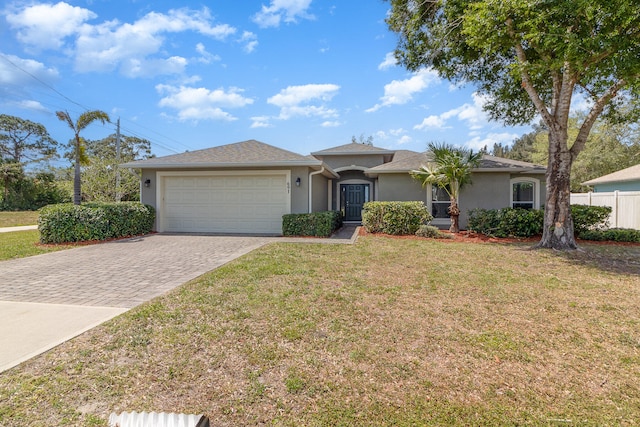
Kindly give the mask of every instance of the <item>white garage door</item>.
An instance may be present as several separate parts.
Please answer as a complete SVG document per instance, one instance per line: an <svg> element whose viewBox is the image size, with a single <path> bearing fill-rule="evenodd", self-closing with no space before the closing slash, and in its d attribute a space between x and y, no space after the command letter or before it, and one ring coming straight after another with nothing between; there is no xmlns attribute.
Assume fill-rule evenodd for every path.
<svg viewBox="0 0 640 427"><path fill-rule="evenodd" d="M164 198L161 221L163 231L176 232L260 233L282 233L282 215L290 213L289 193L287 187L287 174L272 174L236 175L170 176L162 177Z"/></svg>

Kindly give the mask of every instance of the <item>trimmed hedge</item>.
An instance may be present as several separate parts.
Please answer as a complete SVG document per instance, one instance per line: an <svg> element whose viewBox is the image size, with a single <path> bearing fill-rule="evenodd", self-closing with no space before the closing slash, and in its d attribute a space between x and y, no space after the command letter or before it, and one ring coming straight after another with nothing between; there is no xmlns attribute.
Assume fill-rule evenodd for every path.
<svg viewBox="0 0 640 427"><path fill-rule="evenodd" d="M289 214L283 215L283 223L282 227L284 236L303 236L326 237L330 237L333 232L342 226L342 216L340 212L336 211L325 211L321 212L298 214Z"/></svg>
<svg viewBox="0 0 640 427"><path fill-rule="evenodd" d="M579 237L584 240L599 241L628 242L640 242L640 230L633 229L611 228L613 229L601 230L587 230L579 234Z"/></svg>
<svg viewBox="0 0 640 427"><path fill-rule="evenodd" d="M612 211L612 207L607 206L572 205L571 206L571 212L574 223L574 231L577 237L586 232L595 229L604 229L608 228L608 218Z"/></svg>
<svg viewBox="0 0 640 427"><path fill-rule="evenodd" d="M529 210L518 208L504 208L495 210L479 209L474 209L470 211L467 229L478 233L498 237L530 237L542 234L544 219L544 210ZM588 231L607 228L607 219L611 211L610 207L580 205L571 205L572 216L574 223L574 231L577 237L582 238L582 234Z"/></svg>
<svg viewBox="0 0 640 427"><path fill-rule="evenodd" d="M381 233L393 235L414 235L422 225L428 224L433 218L422 201L410 201L406 202L390 201L384 202L376 201L364 203L362 213L362 223L366 230L371 233Z"/></svg>
<svg viewBox="0 0 640 427"><path fill-rule="evenodd" d="M497 237L529 237L542 234L544 219L544 210L528 210L520 208L504 208L495 210L479 209L474 209L470 211L467 229L481 234Z"/></svg>
<svg viewBox="0 0 640 427"><path fill-rule="evenodd" d="M120 203L87 203L82 205L64 204L48 205L41 209L38 221L41 243L52 244L97 240L103 240L144 234L149 233L152 229L155 217L155 211L153 207L136 202L124 202Z"/></svg>

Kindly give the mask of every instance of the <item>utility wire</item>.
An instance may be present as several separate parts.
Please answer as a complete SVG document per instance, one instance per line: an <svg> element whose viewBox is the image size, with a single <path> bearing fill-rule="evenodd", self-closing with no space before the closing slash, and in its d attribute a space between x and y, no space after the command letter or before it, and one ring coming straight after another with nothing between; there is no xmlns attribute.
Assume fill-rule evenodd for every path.
<svg viewBox="0 0 640 427"><path fill-rule="evenodd" d="M67 101L75 105L80 107L85 111L91 110L90 108L75 101L56 89L52 86L12 61L4 54L0 54L0 56L7 62L14 67L32 78ZM180 145L188 149L190 148L179 141L136 123L125 119L124 120L149 131L176 144ZM151 143L174 153L179 153L181 152L168 145L161 143L156 140ZM147 139L151 141L151 139L139 133L123 127L123 129L142 139ZM51 104L42 102L43 105L48 105L53 106L57 109L63 110L65 108L59 108Z"/></svg>

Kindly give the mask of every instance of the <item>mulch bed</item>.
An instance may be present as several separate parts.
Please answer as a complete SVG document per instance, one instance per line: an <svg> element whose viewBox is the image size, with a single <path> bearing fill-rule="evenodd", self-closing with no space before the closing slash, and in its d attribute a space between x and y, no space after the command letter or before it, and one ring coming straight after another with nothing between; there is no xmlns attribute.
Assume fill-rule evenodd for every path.
<svg viewBox="0 0 640 427"><path fill-rule="evenodd" d="M462 231L458 233L451 233L446 230L442 230L443 233L452 237L437 240L444 242L482 243L496 243L500 244L517 243L529 243L533 245L541 240L541 236L536 236L528 238L501 238L493 237L469 231ZM422 240L427 238L410 235L398 236L379 233L370 233L365 230L365 227L360 227L359 236L382 236L397 239ZM640 243L634 242L593 241L587 240L577 239L577 244L613 245L622 246L640 246Z"/></svg>

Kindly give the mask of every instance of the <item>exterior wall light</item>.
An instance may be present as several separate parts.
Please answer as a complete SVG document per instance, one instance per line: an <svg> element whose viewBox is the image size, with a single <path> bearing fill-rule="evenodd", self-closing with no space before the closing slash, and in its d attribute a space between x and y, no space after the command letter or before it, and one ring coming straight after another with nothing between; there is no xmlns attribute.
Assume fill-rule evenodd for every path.
<svg viewBox="0 0 640 427"><path fill-rule="evenodd" d="M298 176L295 182L295 183L298 188L301 184L301 178L299 177Z"/></svg>
<svg viewBox="0 0 640 427"><path fill-rule="evenodd" d="M150 179L146 179L144 182L144 186L147 188L149 188L151 183L151 180Z"/></svg>

